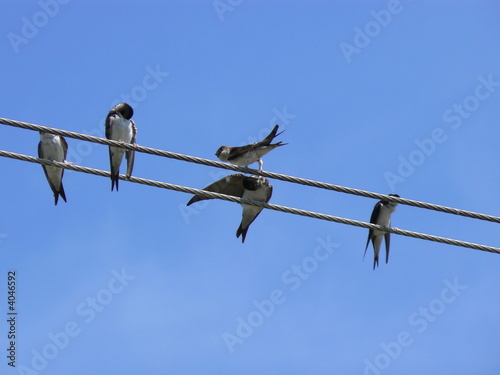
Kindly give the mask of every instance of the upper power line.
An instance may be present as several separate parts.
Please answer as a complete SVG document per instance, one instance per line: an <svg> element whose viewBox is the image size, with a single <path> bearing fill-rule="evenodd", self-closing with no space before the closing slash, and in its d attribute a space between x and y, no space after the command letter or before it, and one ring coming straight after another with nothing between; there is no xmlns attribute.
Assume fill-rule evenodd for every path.
<svg viewBox="0 0 500 375"><path fill-rule="evenodd" d="M173 152L159 149L132 144L123 143L98 137L60 129L28 123L4 118L0 118L0 123L5 125L37 131L41 131L81 140L135 151L183 161L252 174L292 183L335 191L348 194L395 202L406 205L467 217L490 222L500 223L500 217L466 210L404 198L390 196L383 194L313 180L272 172L255 170L247 167L239 167L234 165L212 160Z"/></svg>

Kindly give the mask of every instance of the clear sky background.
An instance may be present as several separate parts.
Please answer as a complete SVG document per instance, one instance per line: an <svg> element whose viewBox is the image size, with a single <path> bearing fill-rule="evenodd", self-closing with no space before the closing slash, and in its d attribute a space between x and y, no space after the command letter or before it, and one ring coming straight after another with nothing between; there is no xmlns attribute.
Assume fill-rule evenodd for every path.
<svg viewBox="0 0 500 375"><path fill-rule="evenodd" d="M265 210L249 229L245 245L234 236L241 218L241 206L216 200L186 209L190 195L121 181L119 193L111 192L109 179L66 170L64 182L68 202L56 206L40 165L2 158L0 164L2 178L0 244L1 374L250 374L261 373L314 374L499 374L500 255L392 235L390 262L372 271L372 249L362 258L368 230ZM496 1L114 1L2 1L0 31L1 117L103 136L105 115L114 104L125 100L134 107L139 144L211 159L220 145L241 145L265 136L276 122L286 131L277 139L289 144L264 157L266 170L496 215L500 215L498 162L500 131L500 7ZM392 220L395 227L498 246L499 225L400 205ZM273 203L368 221L376 200L273 181ZM138 153L134 171L136 176L200 188L231 172ZM17 369L7 366L7 271L17 271ZM108 171L108 147L68 139L71 162ZM1 125L0 149L36 156L38 133Z"/></svg>

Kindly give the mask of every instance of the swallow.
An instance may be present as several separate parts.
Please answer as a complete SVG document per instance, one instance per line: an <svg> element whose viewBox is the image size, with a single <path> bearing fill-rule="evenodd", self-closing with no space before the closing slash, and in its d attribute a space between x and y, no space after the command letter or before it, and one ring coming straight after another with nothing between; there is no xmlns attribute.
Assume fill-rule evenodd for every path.
<svg viewBox="0 0 500 375"><path fill-rule="evenodd" d="M370 220L370 223L381 225L389 228L391 224L391 216L393 212L395 212L398 203L385 200L380 200L374 207ZM371 239L374 250L374 260L373 269L378 266L380 249L383 237L385 237L386 257L386 263L388 263L390 246L390 233L374 229L369 229L369 232L364 254L364 257ZM389 196L398 197L400 196L396 194L389 194Z"/></svg>
<svg viewBox="0 0 500 375"><path fill-rule="evenodd" d="M263 162L261 158L269 152L278 147L286 145L287 143L278 142L273 144L271 143L275 137L283 133L284 132L277 133L279 125L276 125L267 137L261 141L247 145L236 147L222 146L217 150L215 154L220 160L225 162L227 161L238 166L247 166L256 162L259 162L259 170L262 170Z"/></svg>
<svg viewBox="0 0 500 375"><path fill-rule="evenodd" d="M261 176L246 176L242 174L231 174L207 186L202 190L224 194L267 203L271 199L273 187L269 183L267 179ZM241 222L236 233L236 238L242 237L242 243L244 243L248 229L251 224L264 208L247 204L242 204L243 209ZM196 202L207 199L210 199L195 194L187 204L188 206Z"/></svg>
<svg viewBox="0 0 500 375"><path fill-rule="evenodd" d="M65 139L61 136L44 132L40 132L40 141L38 144L38 158L54 161L63 162L66 160L68 145ZM54 202L57 206L59 195L66 203L67 201L62 182L64 171L65 169L53 166L42 165L43 170L50 187L54 194Z"/></svg>
<svg viewBox="0 0 500 375"><path fill-rule="evenodd" d="M118 141L122 143L128 143L135 144L136 140L137 129L133 120L131 120L133 113L132 107L126 103L120 103L112 108L108 114L105 121L105 134L107 139ZM130 178L134 165L135 151L109 146L109 152L111 175L111 190L112 192L115 186L118 192L119 172L124 153L127 161L127 168L126 177Z"/></svg>

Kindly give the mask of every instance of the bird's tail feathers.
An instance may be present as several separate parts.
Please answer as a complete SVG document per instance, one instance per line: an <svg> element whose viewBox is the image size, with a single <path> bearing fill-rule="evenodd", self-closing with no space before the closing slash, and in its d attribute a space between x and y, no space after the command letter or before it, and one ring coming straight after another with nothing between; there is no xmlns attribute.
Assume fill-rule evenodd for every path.
<svg viewBox="0 0 500 375"><path fill-rule="evenodd" d="M61 184L59 192L58 191L59 196L61 196L64 201L67 202L66 195L65 197L65 192L61 181Z"/></svg>
<svg viewBox="0 0 500 375"><path fill-rule="evenodd" d="M276 137L280 135L286 131L284 130L280 132L275 135L274 137ZM277 124L276 126L278 126Z"/></svg>
<svg viewBox="0 0 500 375"><path fill-rule="evenodd" d="M390 248L390 233L386 232L384 236L385 237L386 251L386 264L388 263Z"/></svg>
<svg viewBox="0 0 500 375"><path fill-rule="evenodd" d="M264 145L270 145L273 140L273 139L282 133L284 132L277 133L279 126L278 124L277 124L264 140L261 141L261 144Z"/></svg>
<svg viewBox="0 0 500 375"><path fill-rule="evenodd" d="M128 150L125 154L127 162L127 169L126 174L127 178L130 178L131 177L134 165L135 153L136 152L132 150Z"/></svg>
<svg viewBox="0 0 500 375"><path fill-rule="evenodd" d="M242 243L244 243L248 229L248 227L247 227L243 229L242 225L241 223L237 230L236 235L236 236L238 239L241 234L242 236Z"/></svg>
<svg viewBox="0 0 500 375"><path fill-rule="evenodd" d="M112 192L114 188L116 185L116 191L118 191L118 184L120 169L120 167L122 160L124 152L120 150L114 150L111 146L109 149L111 177L111 190Z"/></svg>
<svg viewBox="0 0 500 375"><path fill-rule="evenodd" d="M278 147L283 146L288 144L289 143L284 143L281 141L278 142L273 144L271 144L271 146Z"/></svg>
<svg viewBox="0 0 500 375"><path fill-rule="evenodd" d="M363 257L363 262L366 255L367 250L369 245L370 240L370 236L368 236L367 242L365 248L364 254Z"/></svg>
<svg viewBox="0 0 500 375"><path fill-rule="evenodd" d="M119 173L115 173L111 172L111 191L115 190L114 189L114 187L116 187L116 191L118 191Z"/></svg>

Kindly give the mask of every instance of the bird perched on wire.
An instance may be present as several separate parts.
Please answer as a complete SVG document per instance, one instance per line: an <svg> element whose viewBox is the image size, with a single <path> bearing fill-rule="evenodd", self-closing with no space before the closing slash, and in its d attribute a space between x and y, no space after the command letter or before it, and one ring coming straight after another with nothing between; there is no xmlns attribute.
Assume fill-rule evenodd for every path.
<svg viewBox="0 0 500 375"><path fill-rule="evenodd" d="M259 170L262 170L263 162L261 158L269 152L278 147L286 145L286 143L279 142L272 144L271 143L275 137L283 133L284 132L277 133L279 125L276 125L267 137L261 141L247 145L236 147L222 146L217 150L215 154L220 160L225 162L227 161L238 166L247 166L258 161L259 165Z"/></svg>
<svg viewBox="0 0 500 375"><path fill-rule="evenodd" d="M54 161L63 162L66 160L68 145L65 139L61 136L40 131L40 141L38 144L38 158ZM52 166L42 164L43 170L50 187L54 194L54 202L57 206L59 195L66 203L67 201L62 181L64 172L63 168Z"/></svg>
<svg viewBox="0 0 500 375"><path fill-rule="evenodd" d="M397 202L392 202L382 199L375 205L370 219L370 223L381 225L389 228L391 224L391 216L395 211L398 204ZM390 233L374 229L369 229L369 232L364 254L364 257L371 239L374 250L374 260L373 269L378 266L380 249L383 238L385 236L386 258L386 263L388 263L390 247ZM400 196L396 194L389 194L389 196L398 197Z"/></svg>
<svg viewBox="0 0 500 375"><path fill-rule="evenodd" d="M266 203L271 199L273 187L267 179L261 176L248 176L241 174L231 174L209 185L202 190L219 193ZM242 243L244 243L248 229L251 224L264 208L248 204L242 204L243 209L241 222L236 233L236 238L242 237ZM188 206L196 202L207 199L210 199L195 194L187 204Z"/></svg>
<svg viewBox="0 0 500 375"><path fill-rule="evenodd" d="M106 118L105 123L105 132L106 138L123 143L130 143L135 144L136 140L137 129L133 120L131 120L133 113L132 107L126 103L120 103L111 109ZM128 164L127 165L126 177L130 179L134 164L135 150L127 150L117 147L109 146L109 152L111 175L111 190L112 192L115 186L118 192L119 171L124 153Z"/></svg>

